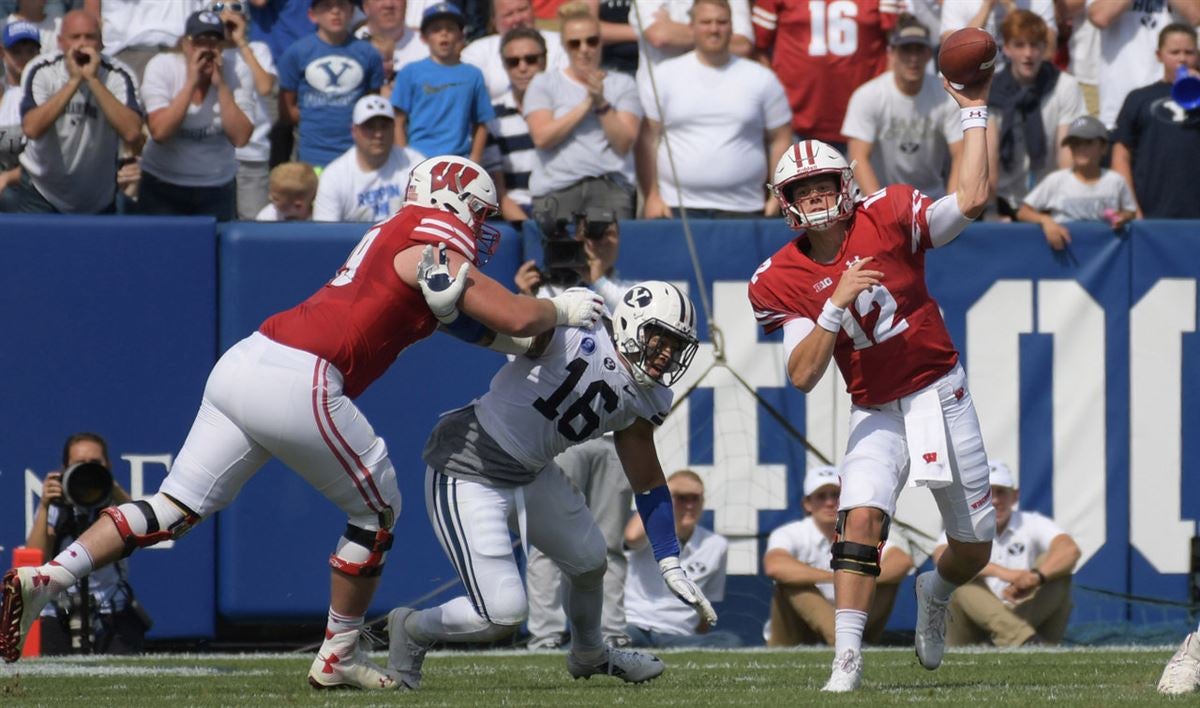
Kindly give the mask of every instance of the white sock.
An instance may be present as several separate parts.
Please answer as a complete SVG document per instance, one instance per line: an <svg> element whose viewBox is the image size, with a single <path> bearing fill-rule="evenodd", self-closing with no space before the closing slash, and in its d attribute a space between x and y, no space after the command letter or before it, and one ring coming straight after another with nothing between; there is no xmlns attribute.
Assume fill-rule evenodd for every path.
<svg viewBox="0 0 1200 708"><path fill-rule="evenodd" d="M79 579L91 573L95 567L89 551L77 541L74 541L64 549L49 563L42 567L43 572L51 578L52 590L56 593L67 587L74 585Z"/></svg>
<svg viewBox="0 0 1200 708"><path fill-rule="evenodd" d="M848 609L837 609L835 613L835 633L836 639L835 650L836 656L841 656L846 650L861 651L862 639L868 617L866 612Z"/></svg>
<svg viewBox="0 0 1200 708"><path fill-rule="evenodd" d="M351 631L356 631L361 630L364 625L364 617L361 615L354 617L337 613L331 606L328 613L327 632L327 637Z"/></svg>
<svg viewBox="0 0 1200 708"><path fill-rule="evenodd" d="M939 570L935 569L935 574L930 584L930 588L934 598L940 602L948 602L952 593L958 586L943 578Z"/></svg>

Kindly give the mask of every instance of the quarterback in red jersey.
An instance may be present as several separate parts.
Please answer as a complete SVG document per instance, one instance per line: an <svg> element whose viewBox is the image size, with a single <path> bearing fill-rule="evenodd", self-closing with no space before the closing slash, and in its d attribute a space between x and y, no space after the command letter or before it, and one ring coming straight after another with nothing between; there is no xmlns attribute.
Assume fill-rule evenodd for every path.
<svg viewBox="0 0 1200 708"><path fill-rule="evenodd" d="M784 85L793 114L792 128L797 135L829 142L846 143L841 128L847 107L854 90L887 69L887 35L897 24L902 0L753 0L752 16L756 51L771 57L771 67Z"/></svg>
<svg viewBox="0 0 1200 708"><path fill-rule="evenodd" d="M382 570L401 496L386 447L352 400L385 371L405 347L430 335L446 315L426 303L433 244L455 254L461 298L456 304L479 327L488 327L498 348L519 351L532 337L561 325L592 326L604 310L598 295L574 289L550 301L515 295L486 276L470 274L468 262L483 264L499 235L485 227L484 219L498 211L496 188L485 170L461 157L443 155L414 166L404 206L396 216L371 228L332 279L299 306L269 318L257 332L228 349L211 371L196 420L159 491L148 498L103 510L105 515L56 558L43 566L11 570L4 577L0 624L0 657L16 662L28 629L48 600L89 573L142 547L178 538L199 521L230 504L246 481L273 456L287 464L348 515L348 524L331 557L331 600L326 638L307 676L313 688L396 689L396 676L372 663L359 645L362 623Z"/></svg>
<svg viewBox="0 0 1200 708"><path fill-rule="evenodd" d="M994 527L987 462L977 418L958 355L925 282L924 252L951 242L984 209L988 192L986 101L990 81L958 91L944 84L961 107L964 141L958 192L935 201L906 185L893 185L863 198L853 183L853 167L833 147L813 139L797 143L780 159L770 185L790 226L802 233L762 264L751 279L749 294L756 318L768 333L783 328L788 377L795 387L810 392L834 359L847 383L853 403L847 452L839 467L842 479L836 539L831 548L836 600L836 654L826 691L853 691L860 686L863 667L861 641L878 574L880 553L899 492L908 477L932 490L944 520L950 546L934 570L918 575L917 656L928 670L940 665L944 642L946 610L952 590L975 576L989 560Z"/></svg>

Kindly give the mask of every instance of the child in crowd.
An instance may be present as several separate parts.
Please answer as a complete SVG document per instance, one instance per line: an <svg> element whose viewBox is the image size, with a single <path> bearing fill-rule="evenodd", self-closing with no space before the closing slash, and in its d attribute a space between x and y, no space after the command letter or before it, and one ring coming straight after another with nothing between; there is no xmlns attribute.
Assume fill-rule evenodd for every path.
<svg viewBox="0 0 1200 708"><path fill-rule="evenodd" d="M288 162L276 166L271 170L269 188L270 203L260 211L256 218L257 221L311 221L313 205L318 186L318 178L312 166L304 162Z"/></svg>
<svg viewBox="0 0 1200 708"><path fill-rule="evenodd" d="M1108 131L1097 118L1086 115L1073 120L1062 143L1070 150L1072 166L1050 173L1027 195L1017 214L1018 221L1041 224L1051 249L1062 250L1071 242L1069 231L1063 224L1070 221L1106 221L1117 231L1135 216L1136 204L1128 184L1120 174L1100 166L1108 148Z"/></svg>
<svg viewBox="0 0 1200 708"><path fill-rule="evenodd" d="M495 117L482 72L476 67L461 62L465 22L463 12L453 4L444 2L429 6L423 13L420 36L430 49L430 57L404 66L397 75L391 101L397 111L395 131L397 146L410 146L425 155L453 154L481 163L487 135L486 123Z"/></svg>

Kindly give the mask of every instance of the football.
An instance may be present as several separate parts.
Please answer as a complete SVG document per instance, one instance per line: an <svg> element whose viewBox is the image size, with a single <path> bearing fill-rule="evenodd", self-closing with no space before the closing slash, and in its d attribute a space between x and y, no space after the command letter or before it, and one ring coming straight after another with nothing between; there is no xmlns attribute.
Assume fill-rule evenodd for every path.
<svg viewBox="0 0 1200 708"><path fill-rule="evenodd" d="M963 28L953 33L942 43L938 56L938 69L957 88L975 84L984 80L993 72L997 56L997 45L993 37L986 31L978 28Z"/></svg>

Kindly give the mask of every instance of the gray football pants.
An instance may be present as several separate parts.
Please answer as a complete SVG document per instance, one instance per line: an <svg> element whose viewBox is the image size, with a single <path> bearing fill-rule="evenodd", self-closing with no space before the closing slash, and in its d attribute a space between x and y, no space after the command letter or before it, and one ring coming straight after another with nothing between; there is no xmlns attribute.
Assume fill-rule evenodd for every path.
<svg viewBox="0 0 1200 708"><path fill-rule="evenodd" d="M627 639L624 605L624 588L627 571L627 561L623 551L624 528L630 515L632 493L610 435L574 446L561 454L555 460L567 477L584 496L593 517L604 537L607 547L607 569L604 579L604 601L602 617L602 629L605 640ZM566 632L566 619L562 602L562 573L549 557L530 546L526 581L529 606L528 627L533 642Z"/></svg>

